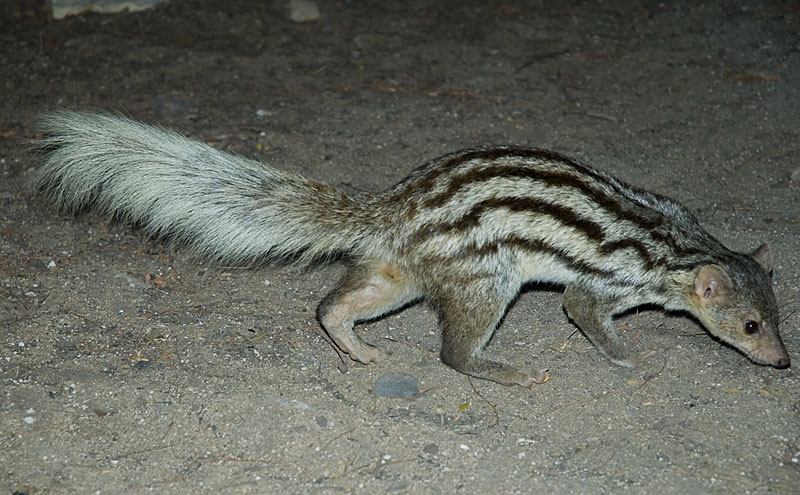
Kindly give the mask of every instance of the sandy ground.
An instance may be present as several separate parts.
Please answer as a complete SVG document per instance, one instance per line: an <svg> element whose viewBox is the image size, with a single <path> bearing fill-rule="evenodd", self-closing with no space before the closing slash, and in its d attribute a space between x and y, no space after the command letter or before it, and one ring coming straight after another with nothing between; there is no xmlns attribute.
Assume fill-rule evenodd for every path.
<svg viewBox="0 0 800 495"><path fill-rule="evenodd" d="M380 191L427 159L464 147L507 143L555 149L684 203L724 244L743 251L769 241L776 255L775 282L785 342L796 362L800 359L800 185L790 178L800 164L800 7L793 1L659 2L655 1L557 2L534 1L360 2L319 0L320 19L303 24L291 22L283 1L176 1L136 14L88 15L51 22L36 9L36 1L10 0L0 10L0 326L0 490L8 494L249 493L598 493L787 494L800 492L800 395L796 368L778 370L753 364L738 352L715 341L692 319L651 309L629 314L617 322L628 347L646 357L637 369L621 369L607 362L565 318L558 291L530 290L519 296L487 350L491 356L530 369L550 367L551 381L528 390L468 379L439 362L436 320L424 304L359 327L366 339L393 353L387 362L339 373L335 352L321 338L314 307L343 269L337 264L306 269L275 266L249 270L212 265L102 216L61 214L24 186L40 160L28 151L37 113L55 106L115 110L349 190ZM402 372L417 378L422 393L410 399L377 397L372 388L378 377Z"/></svg>

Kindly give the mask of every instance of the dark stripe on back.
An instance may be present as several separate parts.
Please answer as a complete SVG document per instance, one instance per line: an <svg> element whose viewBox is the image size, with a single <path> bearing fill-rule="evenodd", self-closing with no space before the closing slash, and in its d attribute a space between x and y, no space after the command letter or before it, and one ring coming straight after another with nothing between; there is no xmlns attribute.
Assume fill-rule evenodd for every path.
<svg viewBox="0 0 800 495"><path fill-rule="evenodd" d="M483 214L488 210L504 208L512 212L533 213L552 217L566 227L570 227L582 233L590 240L600 244L597 248L602 255L609 255L619 250L632 249L638 254L646 268L651 269L663 260L657 261L653 259L645 244L638 240L627 238L609 242L605 242L605 231L601 225L577 214L569 209L533 198L512 198L494 198L485 200L478 203L466 214L458 220L450 223L430 224L423 226L414 233L410 239L414 243L421 242L433 236L463 231L478 225ZM487 246L502 244L533 245L547 246L542 241L531 239L527 240L516 234L511 234L505 238ZM577 257L569 264L575 266L577 262Z"/></svg>
<svg viewBox="0 0 800 495"><path fill-rule="evenodd" d="M513 247L532 254L545 254L553 257L569 269L579 274L590 274L605 279L610 280L614 278L614 272L596 267L574 256L559 248L537 239L525 239L516 235L512 235L507 238L479 246L473 245L467 246L459 250L459 254L447 257L437 256L437 260L451 260L455 261L470 257L480 257L498 254L501 248L508 247Z"/></svg>
<svg viewBox="0 0 800 495"><path fill-rule="evenodd" d="M427 162L418 167L391 189L393 199L403 204L419 191L427 191L433 188L440 176L452 173L452 170L470 161L478 159L486 161L492 161L503 158L514 157L529 159L537 159L563 162L571 165L573 164L582 170L586 168L574 163L564 156L552 151L532 148L501 146L497 147L469 149L453 152ZM404 187L411 183L416 183L411 187ZM404 188L404 191L397 191Z"/></svg>
<svg viewBox="0 0 800 495"><path fill-rule="evenodd" d="M651 254L643 243L634 239L626 238L602 244L599 249L599 252L604 255L609 255L614 252L620 250L631 249L635 250L645 266L645 270L651 270L657 265L663 263L663 259L654 260L651 256Z"/></svg>
<svg viewBox="0 0 800 495"><path fill-rule="evenodd" d="M533 213L552 217L565 225L581 232L589 239L601 243L605 237L604 229L600 224L579 215L567 208L531 197L504 197L487 199L475 204L469 212L454 222L424 225L412 235L412 239L418 242L426 239L431 236L446 233L463 231L479 224L481 216L488 210L504 208L513 212Z"/></svg>
<svg viewBox="0 0 800 495"><path fill-rule="evenodd" d="M610 279L614 278L614 272L598 268L566 252L562 249L551 245L541 240L535 239L527 239L514 235L512 235L500 242L499 245L504 245L513 246L524 251L531 253L543 253L553 256L560 262L569 268L579 273L584 274L588 273L606 279Z"/></svg>
<svg viewBox="0 0 800 495"><path fill-rule="evenodd" d="M469 171L452 178L448 184L447 189L428 198L423 203L424 207L431 208L437 207L447 203L459 190L465 188L474 183L488 181L496 178L521 179L527 179L543 183L552 187L569 187L577 190L600 207L616 216L619 220L628 221L644 229L650 231L664 224L664 217L654 210L641 205L637 205L640 211L645 210L650 215L643 215L638 211L624 208L620 203L620 199L634 203L624 196L613 196L583 180L578 176L562 172L534 169L529 167L509 166L490 166Z"/></svg>

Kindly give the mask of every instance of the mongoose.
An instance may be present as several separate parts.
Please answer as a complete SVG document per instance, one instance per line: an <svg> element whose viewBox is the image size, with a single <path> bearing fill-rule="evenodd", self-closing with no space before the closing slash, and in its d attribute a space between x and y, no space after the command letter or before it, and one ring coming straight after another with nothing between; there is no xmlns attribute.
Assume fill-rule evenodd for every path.
<svg viewBox="0 0 800 495"><path fill-rule="evenodd" d="M350 261L346 275L318 306L318 320L339 352L365 364L382 360L386 353L363 341L353 328L356 321L373 319L418 300L425 300L437 311L442 333L441 360L461 373L507 385L531 386L543 376L485 358L482 352L508 306L526 282L536 281L565 287L563 305L567 315L602 353L618 365L631 366L612 316L641 305L652 304L693 314L712 335L740 350L754 362L785 369L791 360L778 332L778 310L771 282L772 252L765 243L751 253L732 252L705 231L688 210L668 198L639 189L551 150L504 146L462 150L428 161L388 191L377 194L351 194L263 163L227 153L170 131L115 115L58 110L42 116L40 147L47 152L33 185L59 207L73 211L87 207L135 222L153 235L176 241L213 260L250 265L281 258L301 263L338 256Z"/></svg>

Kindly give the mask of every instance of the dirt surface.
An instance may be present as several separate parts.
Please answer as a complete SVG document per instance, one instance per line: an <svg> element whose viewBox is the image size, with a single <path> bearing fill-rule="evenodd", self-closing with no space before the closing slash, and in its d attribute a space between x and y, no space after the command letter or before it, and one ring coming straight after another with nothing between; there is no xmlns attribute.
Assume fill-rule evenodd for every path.
<svg viewBox="0 0 800 495"><path fill-rule="evenodd" d="M0 344L0 492L9 494L100 493L549 493L798 493L800 482L800 390L796 368L778 370L753 364L736 351L715 341L689 318L648 308L617 320L623 339L643 360L637 369L619 369L605 360L565 318L558 291L526 290L513 305L486 352L527 369L551 368L551 381L528 390L469 379L439 362L435 315L423 304L359 327L366 339L393 353L389 361L340 373L336 355L320 335L314 307L343 269L339 263L307 269L276 266L253 269L214 266L146 236L134 227L87 213L74 218L56 211L24 187L39 159L27 150L36 115L49 108L112 109L349 190L379 191L392 185L421 162L451 150L485 144L517 144L555 149L684 203L727 246L746 251L768 240L776 253L775 284L783 318L782 333L795 362L800 361L800 183L800 112L800 8L792 1L637 2L317 1L322 15L314 23L293 23L283 1L174 1L147 12L47 20L32 1L10 0L0 10L0 323L3 329ZM422 393L410 399L376 397L372 387L378 377L402 372L417 378Z"/></svg>

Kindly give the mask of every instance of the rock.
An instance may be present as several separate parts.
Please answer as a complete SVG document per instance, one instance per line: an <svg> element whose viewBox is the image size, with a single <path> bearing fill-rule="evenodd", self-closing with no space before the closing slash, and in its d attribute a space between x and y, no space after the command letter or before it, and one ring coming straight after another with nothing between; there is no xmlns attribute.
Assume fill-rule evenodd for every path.
<svg viewBox="0 0 800 495"><path fill-rule="evenodd" d="M388 374L377 379L373 385L373 391L377 397L391 397L408 398L419 394L419 388L417 383L417 379L413 376L405 374Z"/></svg>
<svg viewBox="0 0 800 495"><path fill-rule="evenodd" d="M294 22L298 23L315 21L319 18L320 14L318 6L311 0L290 0L290 19Z"/></svg>
<svg viewBox="0 0 800 495"><path fill-rule="evenodd" d="M139 370L156 369L161 367L161 364L156 362L151 361L142 359L138 361L133 364L133 368Z"/></svg>
<svg viewBox="0 0 800 495"><path fill-rule="evenodd" d="M423 451L427 454L432 455L436 455L438 454L440 450L437 444L431 443L424 445Z"/></svg>
<svg viewBox="0 0 800 495"><path fill-rule="evenodd" d="M800 167L798 167L792 172L790 177L793 182L797 182L800 183Z"/></svg>
<svg viewBox="0 0 800 495"><path fill-rule="evenodd" d="M276 398L271 399L280 406L285 408L305 410L313 410L312 406L304 402L294 399Z"/></svg>

